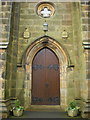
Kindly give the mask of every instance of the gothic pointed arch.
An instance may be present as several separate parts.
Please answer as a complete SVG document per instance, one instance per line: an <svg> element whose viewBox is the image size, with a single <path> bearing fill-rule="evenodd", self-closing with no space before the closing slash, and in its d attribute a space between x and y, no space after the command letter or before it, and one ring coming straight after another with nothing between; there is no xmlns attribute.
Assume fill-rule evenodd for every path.
<svg viewBox="0 0 90 120"><path fill-rule="evenodd" d="M44 48L46 47L50 49L55 53L59 60L59 64L60 74L59 73L60 79L60 106L62 107L66 107L67 103L67 82L68 80L67 67L70 63L71 62L70 59L69 55L66 49L59 43L54 39L48 36L44 36L42 37L41 37L36 40L29 46L28 47L23 56L22 63L23 66L24 64L25 68L25 86L28 86L25 89L25 93L26 97L24 98L28 98L25 101L25 105L28 109L28 105L31 105L32 95L32 63L35 56L38 52L39 51Z"/></svg>
<svg viewBox="0 0 90 120"><path fill-rule="evenodd" d="M61 52L63 57L65 57L64 61L65 60L66 60L68 65L70 65L71 61L70 57L65 47L53 38L50 37L45 35L45 36L40 37L33 42L32 41L31 45L28 46L25 52L22 57L21 62L23 66L24 63L28 63L28 61L29 57L28 59L31 50L35 50L36 48L36 52L32 55L35 55L37 51L39 51L41 48L46 47L47 47L53 50L54 51L57 49L61 51L59 52ZM54 52L57 54L58 54L58 52Z"/></svg>

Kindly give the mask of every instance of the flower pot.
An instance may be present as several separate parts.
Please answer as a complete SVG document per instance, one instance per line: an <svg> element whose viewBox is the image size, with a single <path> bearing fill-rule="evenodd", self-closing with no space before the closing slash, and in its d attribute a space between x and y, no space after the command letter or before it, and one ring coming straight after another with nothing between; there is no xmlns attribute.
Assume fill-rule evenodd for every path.
<svg viewBox="0 0 90 120"><path fill-rule="evenodd" d="M71 109L73 110L68 110L68 116L73 117L77 116L78 113L78 109Z"/></svg>
<svg viewBox="0 0 90 120"><path fill-rule="evenodd" d="M13 111L13 115L17 117L22 116L24 111L23 109L14 109Z"/></svg>

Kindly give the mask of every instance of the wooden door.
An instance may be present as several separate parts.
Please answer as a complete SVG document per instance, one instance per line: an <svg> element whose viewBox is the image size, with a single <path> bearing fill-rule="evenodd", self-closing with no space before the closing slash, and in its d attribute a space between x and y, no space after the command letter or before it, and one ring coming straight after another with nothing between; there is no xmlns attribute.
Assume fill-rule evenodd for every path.
<svg viewBox="0 0 90 120"><path fill-rule="evenodd" d="M60 103L60 85L59 68L59 62L57 57L54 52L53 52L49 49L47 48L43 48L45 49L40 50L36 55L33 61L32 66L32 103L30 104L35 105L59 105Z"/></svg>

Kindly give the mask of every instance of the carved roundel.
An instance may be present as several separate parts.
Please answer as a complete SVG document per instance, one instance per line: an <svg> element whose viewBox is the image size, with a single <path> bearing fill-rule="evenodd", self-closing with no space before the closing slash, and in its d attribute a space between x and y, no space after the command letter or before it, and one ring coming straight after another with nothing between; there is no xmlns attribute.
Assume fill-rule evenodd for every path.
<svg viewBox="0 0 90 120"><path fill-rule="evenodd" d="M44 18L48 18L54 15L55 9L53 4L48 2L42 2L44 3L39 3L41 4L37 5L37 14L40 16Z"/></svg>

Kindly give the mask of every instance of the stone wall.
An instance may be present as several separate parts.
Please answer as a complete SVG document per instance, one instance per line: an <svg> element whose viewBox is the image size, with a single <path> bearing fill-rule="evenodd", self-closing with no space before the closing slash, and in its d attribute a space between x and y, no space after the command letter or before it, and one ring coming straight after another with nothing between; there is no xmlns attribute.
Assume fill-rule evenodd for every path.
<svg viewBox="0 0 90 120"><path fill-rule="evenodd" d="M6 75L7 82L6 85L6 98L15 97L16 95L16 84L17 68L17 58L18 42L18 31L19 27L18 29L19 23L19 8L20 10L19 5L18 3L12 3L12 9L11 13L12 12L11 21L10 25L11 23L10 35L9 42L10 40L7 50L7 60Z"/></svg>
<svg viewBox="0 0 90 120"><path fill-rule="evenodd" d="M89 42L90 36L89 37L90 29L89 21L90 14L89 10L90 6L87 2L80 3L74 2L54 2L55 8L55 14L51 17L46 19L38 16L36 12L36 7L38 3L39 2L23 2L19 3L1 2L0 5L1 12L0 13L0 20L3 20L0 24L1 28L0 41L1 39L0 46L0 67L1 65L2 69L0 72L0 83L4 83L0 85L0 91L2 91L0 94L0 98L5 100L6 99L10 99L14 97L16 97L20 99L23 105L24 103L25 105L25 100L30 99L26 96L31 94L27 91L27 87L31 85L30 84L28 75L26 75L25 70L26 63L22 64L22 60L29 46L39 38L43 37L42 36L46 35L52 38L58 42L65 50L69 57L70 61L68 64L67 69L67 77L66 82L62 82L62 84L61 85L65 87L67 91L66 95L68 99L65 99L67 103L72 99L76 99L80 100L80 103L86 100L88 96L89 86L89 56L88 58L89 51L86 47L88 46L87 43L90 44ZM25 30L25 28L28 28L30 34L30 38L26 39L22 36ZM48 30L45 35L45 33L43 30L43 24L45 23L45 19L48 24ZM62 34L65 29L68 34L68 37L64 39L62 36ZM27 104L28 107L30 103L30 100ZM87 66L87 71L86 68L86 64ZM87 77L87 82L86 79L86 75ZM62 90L65 91L65 89ZM8 49L7 47L8 44ZM86 58L86 63L85 61ZM5 71L6 68L6 73ZM27 82L28 84L25 83Z"/></svg>
<svg viewBox="0 0 90 120"><path fill-rule="evenodd" d="M11 13L11 2L0 2L0 118L1 116L6 117L7 117L7 113L8 111L6 107L7 106L7 102L5 100L5 87L6 83L5 85L6 81L5 77L6 65L6 51L9 40L10 27ZM1 114L2 110L3 112L3 114Z"/></svg>
<svg viewBox="0 0 90 120"><path fill-rule="evenodd" d="M11 16L11 3L10 2L2 2L0 3L1 5L0 5L0 28L1 30L0 30L0 61L2 65L2 67L1 67L2 69L0 69L1 71L3 71L3 74L0 71L1 75L0 75L1 77L0 77L1 79L5 79L5 70L4 71L2 69L5 69L5 63L6 63L6 51L5 50L6 49L9 41L9 31L10 31L10 16ZM3 66L4 68L2 68ZM3 78L2 78L3 77Z"/></svg>
<svg viewBox="0 0 90 120"><path fill-rule="evenodd" d="M72 47L73 41L72 39L73 37L72 29L73 31L72 24L72 11L71 13L72 7L72 3L54 3L55 5L55 14L51 18L47 18L47 19L39 17L36 12L36 7L38 3L37 2L35 3L31 2L33 3L21 3L20 6L20 16L19 33L18 50L18 64L20 64L22 60L22 57L27 49L31 44L33 42L38 38L39 38L45 35L45 34L43 30L43 24L45 23L45 19L48 24L48 33L47 31L46 35L51 37L60 43L70 54L72 60L74 59L72 55L74 54L72 52L73 46ZM18 79L20 80L19 83L20 84L17 84L18 89L17 90L17 96L19 96L25 90L27 86L25 86L27 84L24 81L23 77L19 77ZM30 33L30 37L29 39L25 39L23 38L23 34L25 30L25 28L28 28ZM62 33L64 29L68 32L69 36L68 39L62 39ZM73 87L73 81L70 89L68 89L68 94L70 94L68 98L69 99L73 98L73 96L74 94L70 92ZM72 81L73 73L70 73L71 78L70 78L71 80ZM66 83L68 84L68 88L69 87L70 81ZM18 77L19 76L24 73L20 73L20 75L18 73ZM28 80L28 85L30 85L29 81ZM21 86L21 82L22 80L22 88ZM63 83L62 85L64 86ZM65 91L64 89L63 91ZM24 86L24 89L23 87Z"/></svg>
<svg viewBox="0 0 90 120"><path fill-rule="evenodd" d="M86 103L85 107L83 111L84 114L85 112L85 114L81 116L86 117L88 117L86 118L90 117L90 111L89 113L90 109L90 1L88 2L81 2L82 16L82 37L84 49L85 58L86 60L85 59L86 63L86 81L82 82L81 92L82 90L84 94L85 92L84 88L85 90L85 83L88 85L86 89L87 89L86 95L87 95L86 99L87 98L84 102Z"/></svg>
<svg viewBox="0 0 90 120"><path fill-rule="evenodd" d="M21 3L20 16L19 34L19 48L21 49L18 49L18 62L20 62L21 58L21 57L28 46L34 41L38 38L44 36L45 34L43 30L43 25L45 21L45 19L40 17L36 14L36 5L39 3ZM46 21L48 24L48 30L47 35L51 37L56 39L58 41L62 43L63 44L64 42L66 46L71 46L67 44L70 44L68 43L73 41L71 39L72 35L72 32L71 34L72 28L72 19L71 21L72 17L71 8L71 3L55 3L55 7L56 11L54 15L54 16L50 17L52 18L47 18ZM68 40L62 40L61 34L64 29L66 29L70 34L70 38L69 36ZM25 28L28 28L31 34L31 36L28 40L23 38L23 33L25 30ZM66 19L67 18L69 19Z"/></svg>
<svg viewBox="0 0 90 120"><path fill-rule="evenodd" d="M18 61L17 59L18 64L21 64L22 58L25 53L25 52L32 42L34 42L36 39L45 35L44 31L43 30L43 25L45 21L48 23L48 31L46 34L46 35L51 37L55 39L57 41L65 48L69 55L71 60L71 65L74 65L74 69L69 69L69 72L67 78L67 84L66 82L67 88L67 102L71 100L76 98L78 99L82 97L82 98L86 98L86 87L88 86L84 85L86 86L81 90L85 90L85 91L81 91L80 89L82 85L82 81L85 81L85 60L83 52L82 40L81 33L81 8L80 4L75 2L75 3L68 2L68 3L63 2L59 3L54 3L55 5L55 15L50 18L45 19L40 17L37 15L36 10L37 2L33 3L22 3L24 2L20 3L20 18L19 31L18 50ZM19 74L19 72L23 71L23 67L22 70L18 72L18 74L19 78L17 79L21 83L17 84L17 96L18 96L22 93L23 93L25 84L24 81L25 76L21 77L20 77L23 73L23 72ZM23 38L23 34L25 30L27 27L30 33L30 37L29 39L25 39ZM65 29L66 30L69 36L67 39L63 39L62 37L62 33ZM86 82L84 83L86 84Z"/></svg>

